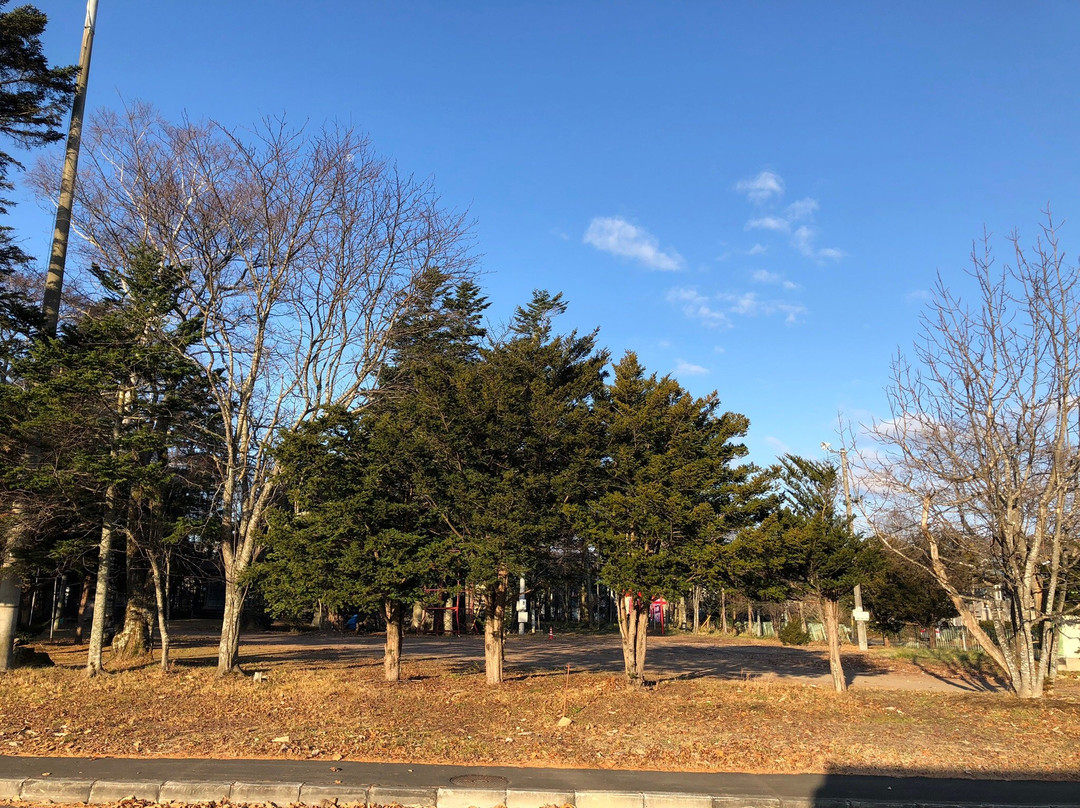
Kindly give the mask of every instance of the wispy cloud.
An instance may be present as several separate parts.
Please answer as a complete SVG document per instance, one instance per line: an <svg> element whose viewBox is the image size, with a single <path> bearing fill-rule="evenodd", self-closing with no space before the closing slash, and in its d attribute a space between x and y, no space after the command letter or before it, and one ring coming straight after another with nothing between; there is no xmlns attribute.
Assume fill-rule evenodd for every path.
<svg viewBox="0 0 1080 808"><path fill-rule="evenodd" d="M820 208L819 203L814 199L810 197L805 197L789 205L785 212L788 219L793 221L797 221L811 218L815 212Z"/></svg>
<svg viewBox="0 0 1080 808"><path fill-rule="evenodd" d="M682 359L677 359L673 373L676 377L681 376L708 375L709 369L702 366L690 363Z"/></svg>
<svg viewBox="0 0 1080 808"><path fill-rule="evenodd" d="M736 183L735 188L738 192L745 193L750 201L756 204L760 204L774 197L779 197L783 195L785 186L782 177L766 169L753 178L741 180Z"/></svg>
<svg viewBox="0 0 1080 808"><path fill-rule="evenodd" d="M782 178L770 171L763 171L756 177L736 183L736 190L745 194L756 207L764 207L765 211L755 211L756 215L749 219L745 226L745 230L759 230L790 235L791 245L797 252L820 263L827 261L838 261L847 256L846 252L837 248L820 248L816 247L817 228L813 226L814 215L820 210L819 200L809 196L801 198L779 210L778 201L785 191L785 184ZM749 254L754 254L761 245L755 244Z"/></svg>
<svg viewBox="0 0 1080 808"><path fill-rule="evenodd" d="M817 248L815 244L818 233L817 229L808 225L802 225L796 229L792 235L792 245L804 256L818 260L829 260L838 261L846 256L846 251L834 248Z"/></svg>
<svg viewBox="0 0 1080 808"><path fill-rule="evenodd" d="M746 255L751 256L755 256L764 254L768 251L768 247L756 243L746 251Z"/></svg>
<svg viewBox="0 0 1080 808"><path fill-rule="evenodd" d="M722 293L709 297L690 287L681 287L670 290L667 294L668 302L680 306L687 317L698 320L710 327L732 327L732 316L754 317L759 316L783 315L787 324L796 324L808 310L804 306L783 301L763 300L754 291L740 294Z"/></svg>
<svg viewBox="0 0 1080 808"><path fill-rule="evenodd" d="M690 287L682 287L669 290L666 297L669 303L679 305L687 318L699 320L710 327L731 327L731 321L727 314L715 307L710 299Z"/></svg>
<svg viewBox="0 0 1080 808"><path fill-rule="evenodd" d="M907 302L918 303L922 303L927 301L932 297L928 290L921 289L909 292L905 295L905 299Z"/></svg>
<svg viewBox="0 0 1080 808"><path fill-rule="evenodd" d="M740 294L724 293L716 296L720 300L728 303L727 311L731 313L749 317L782 314L787 324L796 324L807 311L804 306L780 301L762 300L754 291Z"/></svg>
<svg viewBox="0 0 1080 808"><path fill-rule="evenodd" d="M751 276L754 281L762 284L779 286L787 291L799 289L799 285L791 281L776 273L765 270L755 270Z"/></svg>
<svg viewBox="0 0 1080 808"><path fill-rule="evenodd" d="M623 257L629 258L651 269L670 271L681 269L683 258L674 250L661 250L656 239L646 230L636 226L619 217L597 217L592 220L584 235L583 241L599 250Z"/></svg>
<svg viewBox="0 0 1080 808"><path fill-rule="evenodd" d="M750 230L755 229L766 230L787 233L790 229L790 224L787 220L777 216L765 216L749 220L746 225L746 229Z"/></svg>

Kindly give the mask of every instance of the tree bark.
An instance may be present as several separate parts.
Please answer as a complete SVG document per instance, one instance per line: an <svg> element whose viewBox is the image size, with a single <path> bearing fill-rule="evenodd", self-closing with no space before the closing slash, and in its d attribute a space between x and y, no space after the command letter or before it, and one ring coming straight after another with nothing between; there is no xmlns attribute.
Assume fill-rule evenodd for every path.
<svg viewBox="0 0 1080 808"><path fill-rule="evenodd" d="M504 644L505 640L504 623L507 594L509 586L509 572L503 569L499 571L496 583L489 591L487 601L487 618L485 622L485 666L486 680L488 684L499 684L503 682Z"/></svg>
<svg viewBox="0 0 1080 808"><path fill-rule="evenodd" d="M648 604L630 594L616 599L616 609L622 643L625 674L629 683L640 686L644 683L644 669L647 646Z"/></svg>
<svg viewBox="0 0 1080 808"><path fill-rule="evenodd" d="M826 631L829 655L829 664L834 687L837 692L843 692L847 690L847 684L842 665L840 650L839 625L839 601L822 597L821 602L821 610Z"/></svg>
<svg viewBox="0 0 1080 808"><path fill-rule="evenodd" d="M93 578L90 574L86 574L83 578L81 588L80 597L76 621L75 642L80 645L86 640L85 633L87 610L89 602L90 592L93 585Z"/></svg>
<svg viewBox="0 0 1080 808"><path fill-rule="evenodd" d="M119 659L135 659L149 654L151 629L153 617L151 603L153 586L150 577L140 563L137 545L132 534L128 532L126 544L126 565L127 599L125 610L124 626L113 640L113 655Z"/></svg>
<svg viewBox="0 0 1080 808"><path fill-rule="evenodd" d="M148 556L152 576L157 615L158 627L161 640L161 654L160 665L162 672L168 672L170 663L170 637L168 629L167 598L166 584L161 573L161 568L152 553Z"/></svg>
<svg viewBox="0 0 1080 808"><path fill-rule="evenodd" d="M225 589L225 607L222 624L222 629L220 641L217 673L221 676L237 672L239 661L240 622L243 608L243 604L246 592L234 582L230 583L227 575Z"/></svg>
<svg viewBox="0 0 1080 808"><path fill-rule="evenodd" d="M112 543L114 532L113 523L116 517L118 492L116 484L110 484L105 491L105 509L100 538L97 577L95 588L95 597L86 671L87 676L95 676L103 670L102 655L104 643L104 635L108 612L109 581L111 572Z"/></svg>
<svg viewBox="0 0 1080 808"><path fill-rule="evenodd" d="M386 599L384 603L384 613L386 620L386 637L385 642L384 665L385 680L391 682L399 682L401 677L401 654L403 630L403 604L397 600Z"/></svg>
<svg viewBox="0 0 1080 808"><path fill-rule="evenodd" d="M21 596L20 578L16 573L13 565L5 552L0 569L0 673L9 670L13 663L13 650L17 627L18 615Z"/></svg>

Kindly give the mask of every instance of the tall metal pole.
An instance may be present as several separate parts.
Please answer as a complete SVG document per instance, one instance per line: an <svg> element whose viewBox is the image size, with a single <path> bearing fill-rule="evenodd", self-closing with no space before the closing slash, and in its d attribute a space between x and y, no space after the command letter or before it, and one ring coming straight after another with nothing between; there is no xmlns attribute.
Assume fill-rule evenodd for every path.
<svg viewBox="0 0 1080 808"><path fill-rule="evenodd" d="M52 337L56 336L68 244L72 208L74 196L88 80L96 21L97 0L88 0L86 17L79 60L79 71L73 103L51 253L42 306L45 335Z"/></svg>

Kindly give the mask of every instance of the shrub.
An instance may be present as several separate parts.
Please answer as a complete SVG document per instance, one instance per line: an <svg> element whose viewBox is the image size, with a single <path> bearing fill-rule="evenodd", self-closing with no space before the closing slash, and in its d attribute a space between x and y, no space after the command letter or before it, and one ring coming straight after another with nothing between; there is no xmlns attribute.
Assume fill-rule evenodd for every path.
<svg viewBox="0 0 1080 808"><path fill-rule="evenodd" d="M790 620L779 629L778 636L783 645L806 645L811 641L811 637L808 631L804 630L800 622L795 620Z"/></svg>

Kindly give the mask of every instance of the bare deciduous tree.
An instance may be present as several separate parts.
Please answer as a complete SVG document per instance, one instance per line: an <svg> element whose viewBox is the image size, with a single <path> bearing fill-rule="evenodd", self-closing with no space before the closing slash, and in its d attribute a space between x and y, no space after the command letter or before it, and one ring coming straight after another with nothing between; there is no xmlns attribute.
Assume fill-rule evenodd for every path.
<svg viewBox="0 0 1080 808"><path fill-rule="evenodd" d="M368 142L351 130L334 128L310 134L279 121L266 121L248 132L232 132L215 123L166 123L147 105L135 105L122 114L105 114L93 123L86 141L79 203L74 220L91 260L115 266L132 244L145 243L187 270L183 315L200 325L200 339L188 355L202 368L222 417L224 453L217 458L218 500L223 516L221 547L226 589L218 671L226 674L237 666L241 612L246 592L245 573L261 551L264 513L274 494L274 467L270 453L278 432L312 418L331 405L350 407L361 404L376 385L390 327L409 303L420 275L432 266L452 277L472 269L467 221L443 211L429 184L403 176L373 153Z"/></svg>
<svg viewBox="0 0 1080 808"><path fill-rule="evenodd" d="M892 419L876 426L881 452L873 465L871 481L881 495L875 528L901 554L914 527L928 553L922 563L949 595L965 625L1003 672L1017 696L1039 697L1057 659L1055 642L1078 552L1076 504L1080 478L1080 272L1066 261L1050 216L1033 248L1023 249L1018 236L1012 236L1013 264L996 268L987 235L973 252L970 275L978 287L978 301L970 306L941 280L912 359L898 358L890 391ZM974 603L988 605L996 639L980 626Z"/></svg>

